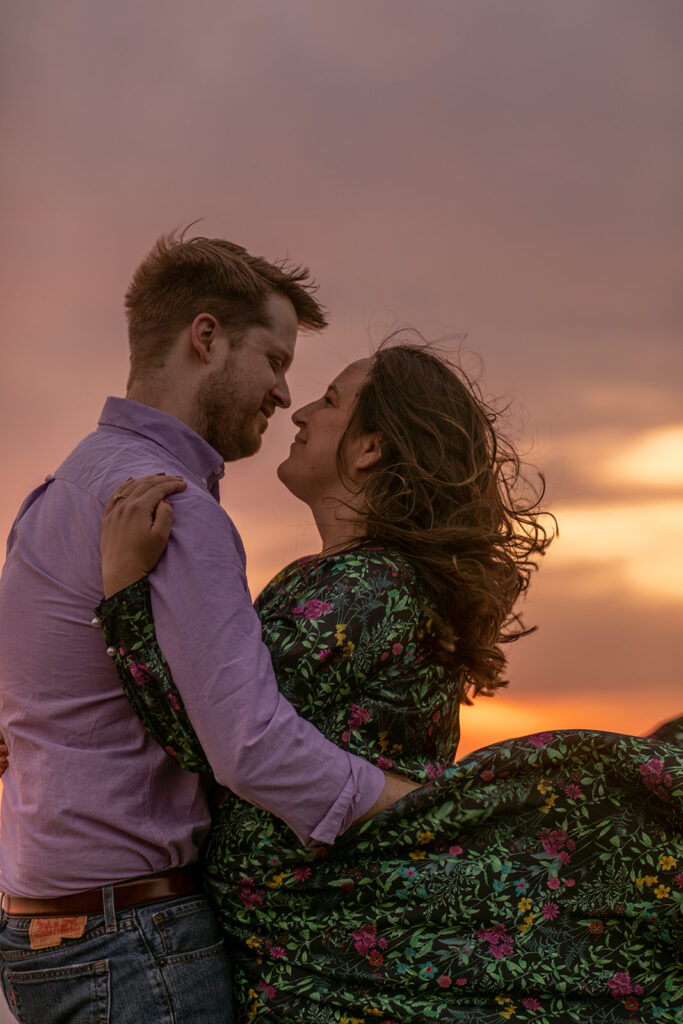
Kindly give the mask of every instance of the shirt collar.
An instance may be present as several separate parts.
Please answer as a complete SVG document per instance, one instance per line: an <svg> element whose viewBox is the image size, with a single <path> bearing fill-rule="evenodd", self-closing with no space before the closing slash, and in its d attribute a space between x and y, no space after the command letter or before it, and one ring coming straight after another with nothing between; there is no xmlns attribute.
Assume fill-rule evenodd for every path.
<svg viewBox="0 0 683 1024"><path fill-rule="evenodd" d="M99 426L129 431L151 440L180 460L207 488L218 499L218 482L225 474L224 461L219 453L205 440L179 419L157 409L129 399L108 396L98 422Z"/></svg>

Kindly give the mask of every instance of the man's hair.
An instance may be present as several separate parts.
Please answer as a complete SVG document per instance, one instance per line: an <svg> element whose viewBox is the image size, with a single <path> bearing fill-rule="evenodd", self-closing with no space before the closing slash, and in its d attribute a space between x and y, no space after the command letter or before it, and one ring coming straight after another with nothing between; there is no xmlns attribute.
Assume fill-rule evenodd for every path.
<svg viewBox="0 0 683 1024"><path fill-rule="evenodd" d="M186 239L183 233L174 232L160 237L148 255L135 272L125 297L131 360L131 379L161 363L179 333L201 313L211 313L236 343L244 331L253 326L271 326L265 304L272 293L281 294L292 303L300 328L317 331L327 325L325 312L314 297L317 286L306 267L290 265L284 260L272 262L251 255L241 246L222 239L199 237Z"/></svg>

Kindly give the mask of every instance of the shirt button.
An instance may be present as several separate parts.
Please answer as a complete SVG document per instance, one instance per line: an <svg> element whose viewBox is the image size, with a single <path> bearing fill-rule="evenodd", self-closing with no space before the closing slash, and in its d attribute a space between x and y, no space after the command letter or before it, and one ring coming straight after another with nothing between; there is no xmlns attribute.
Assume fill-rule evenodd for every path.
<svg viewBox="0 0 683 1024"><path fill-rule="evenodd" d="M207 479L205 477L201 477L201 481L206 487L207 483Z"/></svg>
<svg viewBox="0 0 683 1024"><path fill-rule="evenodd" d="M116 649L112 646L111 646L107 648L106 652L109 657L112 658L114 657L116 653Z"/></svg>
<svg viewBox="0 0 683 1024"><path fill-rule="evenodd" d="M93 617L91 620L90 624L92 627L99 628L101 627L101 623L98 617Z"/></svg>
<svg viewBox="0 0 683 1024"><path fill-rule="evenodd" d="M44 482L49 483L47 482L52 482L55 478L53 474L48 474L45 478Z"/></svg>
<svg viewBox="0 0 683 1024"><path fill-rule="evenodd" d="M224 471L224 466L225 465L221 464L214 470L214 475L220 476Z"/></svg>

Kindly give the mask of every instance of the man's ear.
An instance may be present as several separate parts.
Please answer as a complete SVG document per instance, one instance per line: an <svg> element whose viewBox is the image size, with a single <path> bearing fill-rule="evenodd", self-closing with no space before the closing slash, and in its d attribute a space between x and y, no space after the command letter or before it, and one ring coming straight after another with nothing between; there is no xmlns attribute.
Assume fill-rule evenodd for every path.
<svg viewBox="0 0 683 1024"><path fill-rule="evenodd" d="M220 326L215 317L208 313L203 313L196 316L190 327L190 345L203 364L208 364L211 360L213 343L221 330Z"/></svg>
<svg viewBox="0 0 683 1024"><path fill-rule="evenodd" d="M358 470L369 470L373 468L381 456L381 434L378 432L361 435L358 451L354 463L354 467Z"/></svg>

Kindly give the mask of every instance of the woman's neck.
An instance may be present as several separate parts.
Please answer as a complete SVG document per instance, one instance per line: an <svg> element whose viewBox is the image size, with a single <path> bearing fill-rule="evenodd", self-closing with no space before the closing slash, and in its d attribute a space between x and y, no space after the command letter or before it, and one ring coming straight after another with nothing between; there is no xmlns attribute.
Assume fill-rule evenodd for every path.
<svg viewBox="0 0 683 1024"><path fill-rule="evenodd" d="M355 540L363 537L361 517L353 507L334 499L325 499L311 508L322 543L321 554L328 555L347 547Z"/></svg>

